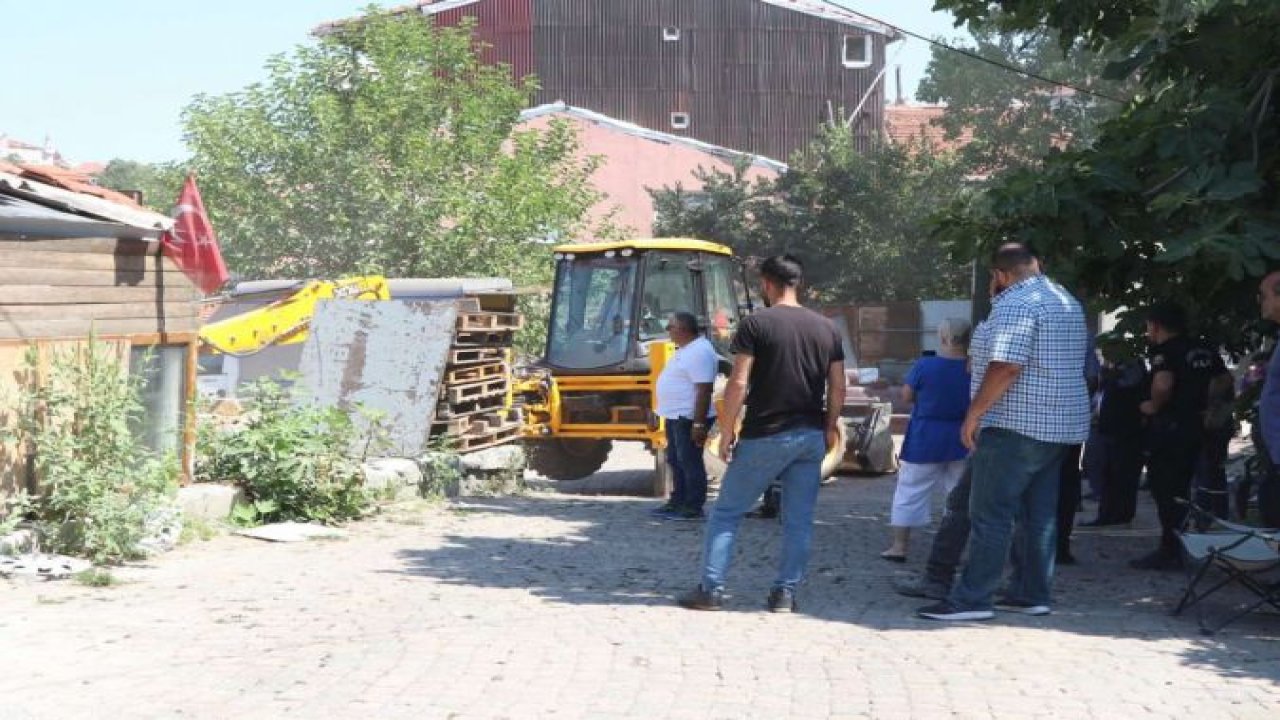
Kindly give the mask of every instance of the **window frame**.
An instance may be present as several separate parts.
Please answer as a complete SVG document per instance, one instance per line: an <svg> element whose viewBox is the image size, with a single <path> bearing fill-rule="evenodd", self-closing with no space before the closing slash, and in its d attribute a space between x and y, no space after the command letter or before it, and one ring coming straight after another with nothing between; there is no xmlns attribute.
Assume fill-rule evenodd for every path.
<svg viewBox="0 0 1280 720"><path fill-rule="evenodd" d="M874 63L874 46L871 34L856 35L846 34L842 36L841 53L841 64L847 69L863 69L871 67ZM855 41L861 45L861 59L851 59L851 46Z"/></svg>

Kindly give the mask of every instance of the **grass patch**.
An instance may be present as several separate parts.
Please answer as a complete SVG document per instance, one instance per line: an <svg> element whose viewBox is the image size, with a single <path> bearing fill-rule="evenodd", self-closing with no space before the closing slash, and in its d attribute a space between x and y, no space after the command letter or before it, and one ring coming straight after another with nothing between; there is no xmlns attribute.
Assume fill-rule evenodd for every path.
<svg viewBox="0 0 1280 720"><path fill-rule="evenodd" d="M123 584L122 580L118 578L108 570L101 568L91 568L73 576L73 580L77 583L89 587L101 588L117 586Z"/></svg>
<svg viewBox="0 0 1280 720"><path fill-rule="evenodd" d="M183 526L178 542L179 545L187 545L196 541L207 542L219 534L219 528L202 517L186 517Z"/></svg>

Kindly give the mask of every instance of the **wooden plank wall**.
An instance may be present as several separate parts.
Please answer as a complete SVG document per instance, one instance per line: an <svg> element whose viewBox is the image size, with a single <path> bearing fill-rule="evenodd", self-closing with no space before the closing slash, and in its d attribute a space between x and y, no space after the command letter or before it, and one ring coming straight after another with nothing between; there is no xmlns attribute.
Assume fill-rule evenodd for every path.
<svg viewBox="0 0 1280 720"><path fill-rule="evenodd" d="M159 242L108 238L72 239L34 239L0 235L0 341L87 337L91 334L115 335L190 333L199 329L199 291L160 250Z"/></svg>

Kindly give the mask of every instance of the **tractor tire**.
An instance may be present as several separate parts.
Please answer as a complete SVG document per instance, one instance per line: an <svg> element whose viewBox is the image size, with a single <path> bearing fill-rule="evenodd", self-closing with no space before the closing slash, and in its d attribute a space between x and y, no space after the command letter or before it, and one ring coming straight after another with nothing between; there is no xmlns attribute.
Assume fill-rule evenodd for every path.
<svg viewBox="0 0 1280 720"><path fill-rule="evenodd" d="M591 475L598 471L608 458L612 448L612 440L570 439L546 439L526 442L526 451L529 468L550 479L560 481L577 480Z"/></svg>

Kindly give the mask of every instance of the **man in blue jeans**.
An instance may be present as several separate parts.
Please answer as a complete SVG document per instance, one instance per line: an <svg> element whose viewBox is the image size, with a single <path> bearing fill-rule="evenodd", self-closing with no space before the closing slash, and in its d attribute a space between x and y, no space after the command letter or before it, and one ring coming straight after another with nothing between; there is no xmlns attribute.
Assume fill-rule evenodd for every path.
<svg viewBox="0 0 1280 720"><path fill-rule="evenodd" d="M799 304L797 294L804 273L800 262L790 255L771 257L760 266L762 295L769 307L743 320L732 342L734 364L723 402L720 451L729 463L706 528L702 580L698 587L678 597L679 605L693 610L720 610L723 605L724 583L741 519L776 477L782 485L783 545L778 574L768 598L768 608L774 612L793 612L796 592L809 558L813 517L820 484L822 459L839 441L839 420L845 394L844 358L841 340L832 322ZM745 402L747 409L740 433L736 424Z"/></svg>
<svg viewBox="0 0 1280 720"><path fill-rule="evenodd" d="M964 444L971 449L970 533L967 564L946 600L918 610L919 617L936 620L984 620L994 617L993 608L1033 615L1049 614L1055 551L1056 515L1061 464L1069 447L1085 441L1091 417L1084 369L1089 339L1082 307L1065 289L1041 275L1035 256L1022 244L1004 244L995 253L992 272L993 303L990 318L975 330L971 348L974 398L961 432ZM1005 598L992 602L1013 543L1015 522L1020 526L1014 569Z"/></svg>
<svg viewBox="0 0 1280 720"><path fill-rule="evenodd" d="M674 479L671 496L665 504L651 512L655 517L677 520L696 520L702 518L708 483L703 457L703 450L709 426L715 419L711 401L713 385L719 366L719 357L709 340L700 333L697 318L689 312L677 312L670 317L666 328L676 349L661 373L656 384L657 412L664 420L667 442L666 457Z"/></svg>

